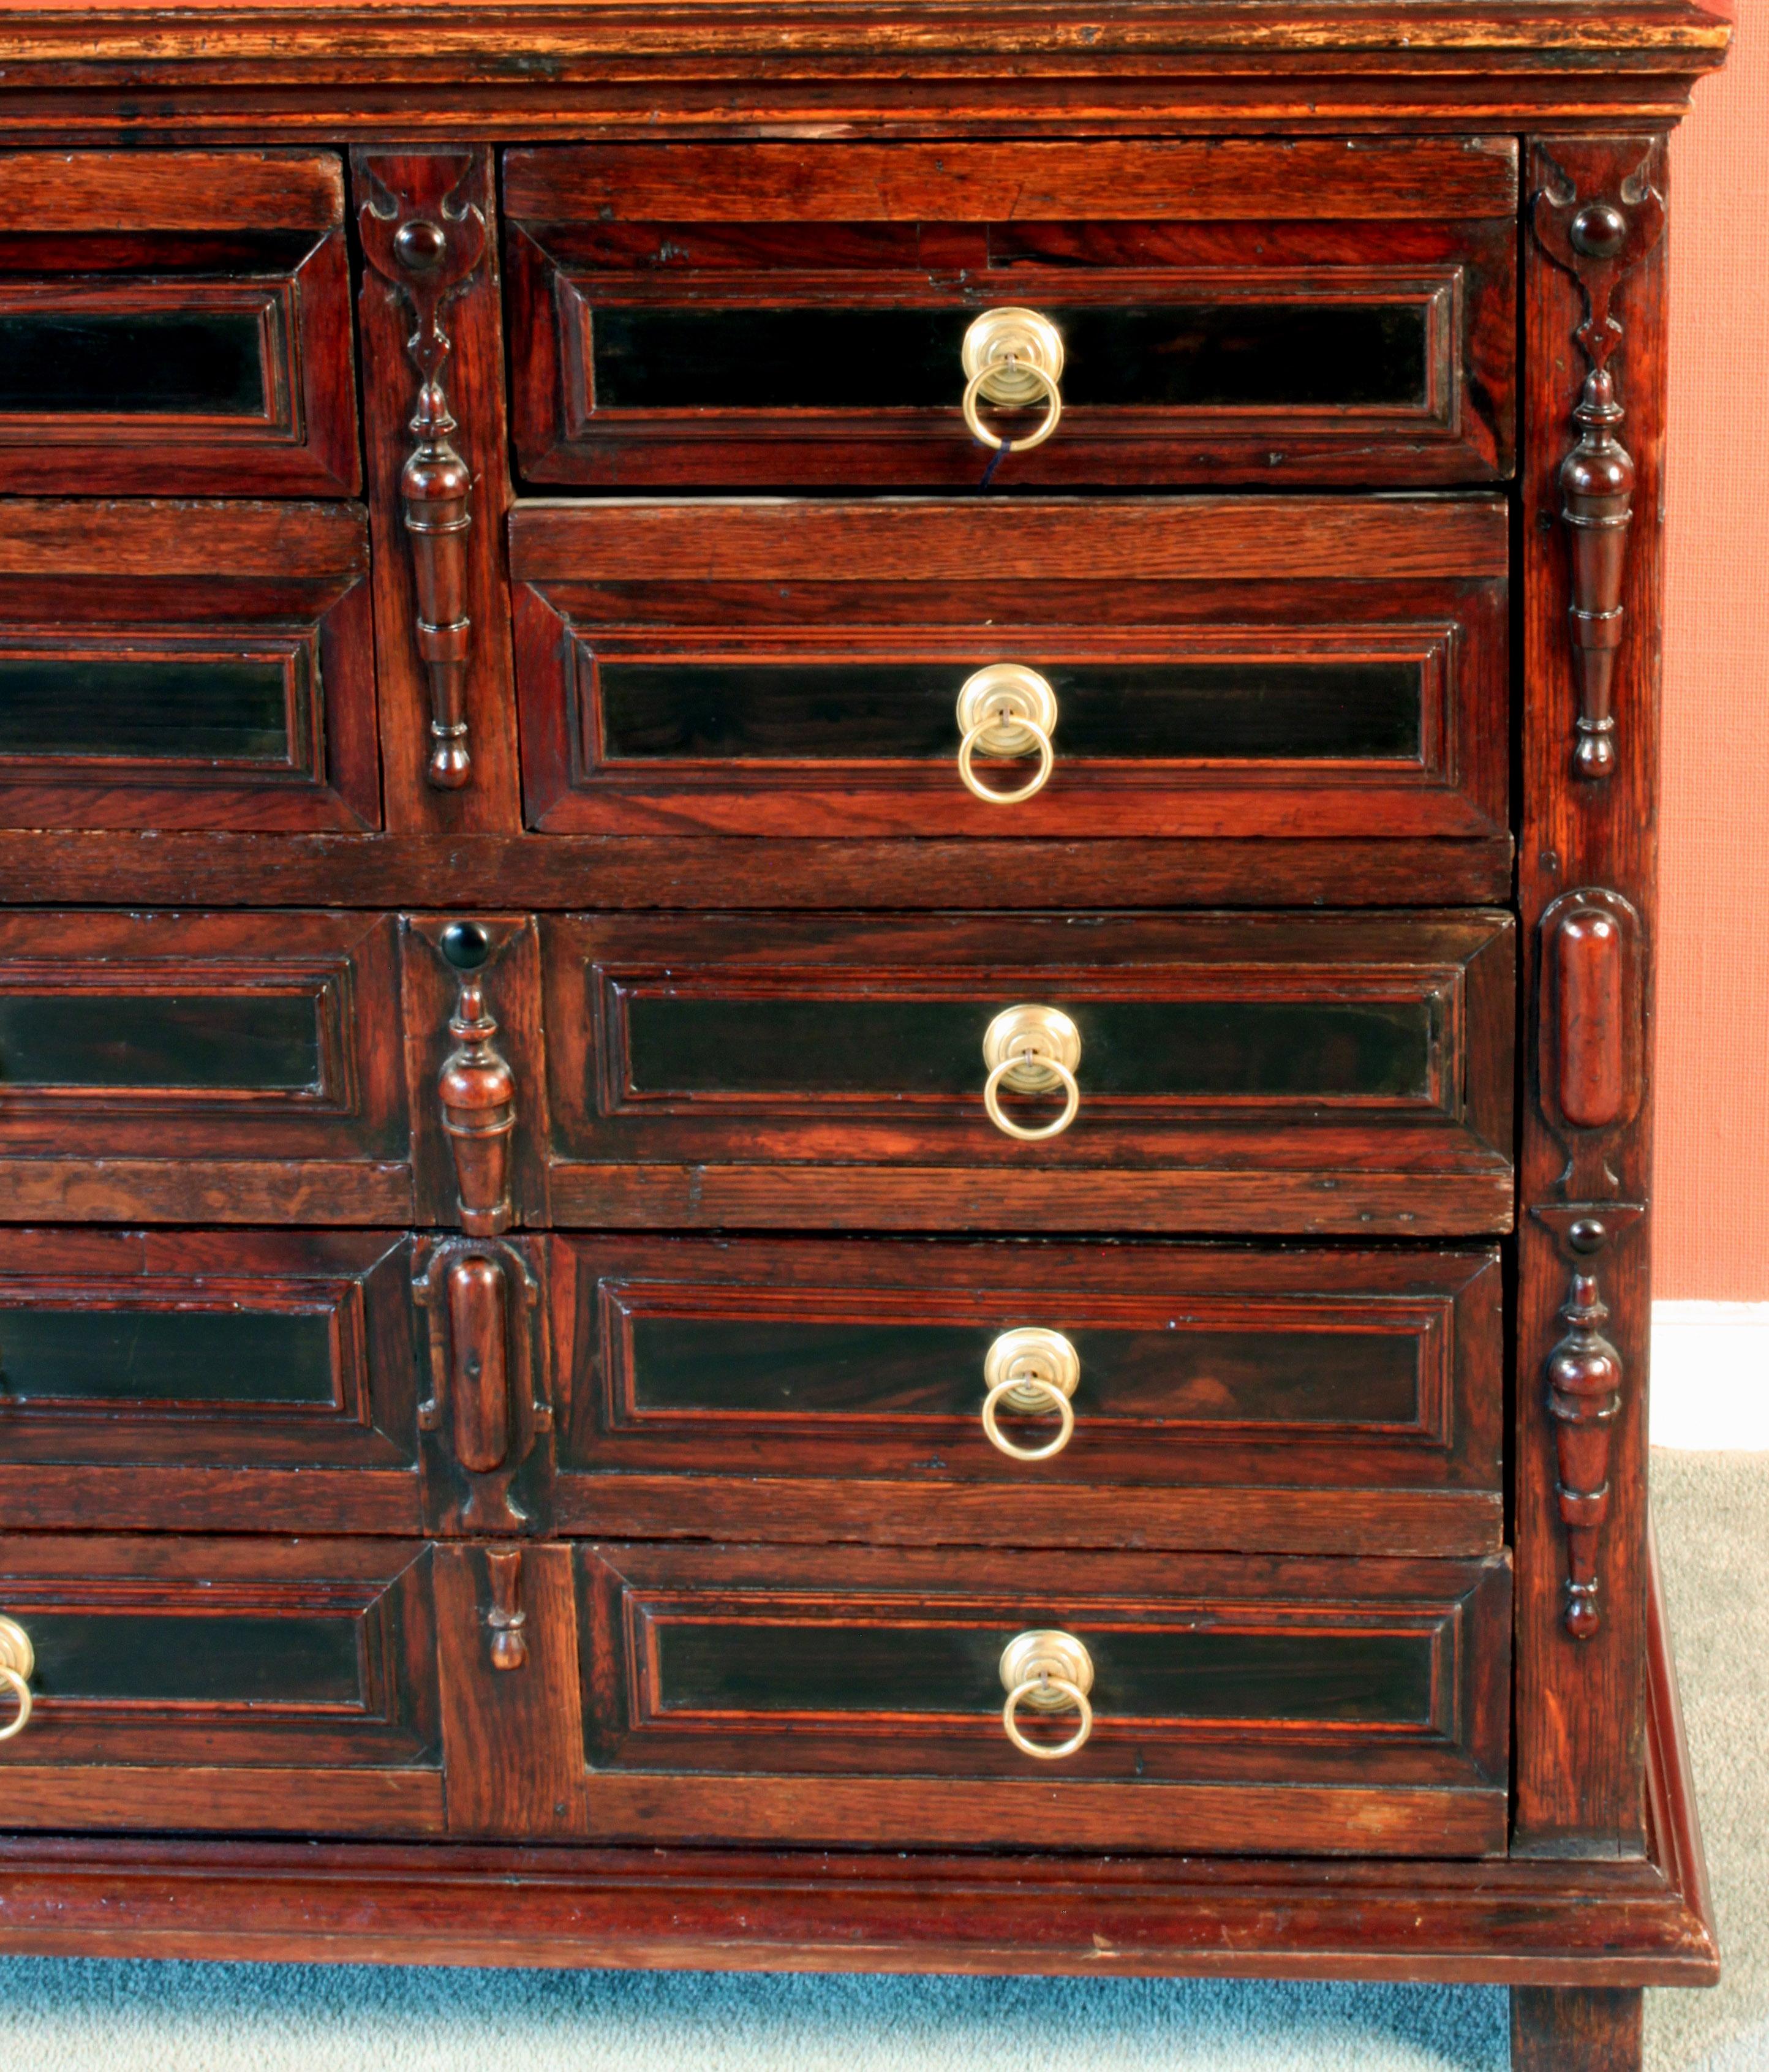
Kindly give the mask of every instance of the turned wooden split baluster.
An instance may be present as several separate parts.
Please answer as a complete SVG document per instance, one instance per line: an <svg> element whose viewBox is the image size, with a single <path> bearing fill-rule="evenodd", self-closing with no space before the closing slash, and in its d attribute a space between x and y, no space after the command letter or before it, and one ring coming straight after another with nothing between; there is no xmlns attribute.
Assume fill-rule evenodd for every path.
<svg viewBox="0 0 1769 2072"><path fill-rule="evenodd" d="M1625 417L1609 363L1623 335L1610 310L1617 284L1656 244L1664 225L1663 199L1647 181L1645 162L1619 170L1609 144L1560 148L1561 184L1538 194L1532 214L1536 234L1545 252L1575 276L1584 292L1587 316L1576 332L1590 368L1573 414L1579 437L1559 471L1561 516L1568 529L1570 566L1569 626L1579 700L1572 762L1576 775L1606 779L1617 767L1615 667L1624 632L1623 591L1636 477L1635 462L1617 434Z"/></svg>
<svg viewBox="0 0 1769 2072"><path fill-rule="evenodd" d="M492 1550L487 1556L492 1601L486 1622L492 1634L490 1652L493 1669L507 1671L520 1668L527 1663L526 1614L520 1601L522 1553L516 1550Z"/></svg>
<svg viewBox="0 0 1769 2072"><path fill-rule="evenodd" d="M463 1229L477 1236L502 1233L510 1225L510 1141L516 1122L514 1075L495 1043L499 1026L485 1004L483 971L491 953L491 938L478 923L455 923L443 931L438 944L443 956L457 974L459 998L448 1026L457 1043L443 1063L438 1083L443 1129L446 1132L456 1172L459 1219Z"/></svg>
<svg viewBox="0 0 1769 2072"><path fill-rule="evenodd" d="M1609 1240L1608 1227L1596 1217L1574 1221L1567 1234L1569 1247L1581 1257L1574 1265L1570 1293L1558 1314L1568 1330L1547 1360L1548 1403L1555 1425L1557 1470L1557 1502L1568 1542L1565 1621L1568 1632L1576 1639L1590 1638L1601 1626L1598 1560L1600 1538L1611 1508L1610 1461L1613 1428L1622 1410L1624 1367L1618 1350L1601 1333L1611 1314L1600 1293L1594 1258Z"/></svg>
<svg viewBox="0 0 1769 2072"><path fill-rule="evenodd" d="M414 326L407 345L421 379L410 427L416 442L401 475L401 498L417 592L416 640L431 684L428 782L442 790L461 789L472 771L465 694L472 631L467 608L467 567L465 536L471 524L471 471L451 441L459 426L449 407L442 374L452 344L442 323L443 312L480 264L487 242L483 215L458 192L471 162L466 154L368 159L372 192L360 216L364 256L411 309Z"/></svg>

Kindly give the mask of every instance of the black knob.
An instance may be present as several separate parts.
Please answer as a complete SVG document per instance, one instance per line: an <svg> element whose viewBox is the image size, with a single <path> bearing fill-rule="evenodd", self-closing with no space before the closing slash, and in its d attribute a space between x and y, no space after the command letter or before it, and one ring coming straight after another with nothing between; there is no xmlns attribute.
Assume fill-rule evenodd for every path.
<svg viewBox="0 0 1769 2072"><path fill-rule="evenodd" d="M1601 1250L1608 1240L1608 1228L1600 1219L1586 1216L1575 1221L1568 1230L1568 1240L1574 1251L1582 1255L1590 1255Z"/></svg>
<svg viewBox="0 0 1769 2072"><path fill-rule="evenodd" d="M491 949L490 938L483 927L472 922L458 922L450 924L442 934L439 947L445 959L455 969L464 972L478 969L487 962Z"/></svg>
<svg viewBox="0 0 1769 2072"><path fill-rule="evenodd" d="M1613 259L1621 252L1627 232L1627 220L1613 204L1596 202L1581 210L1570 225L1569 237L1574 249L1585 256L1601 259Z"/></svg>

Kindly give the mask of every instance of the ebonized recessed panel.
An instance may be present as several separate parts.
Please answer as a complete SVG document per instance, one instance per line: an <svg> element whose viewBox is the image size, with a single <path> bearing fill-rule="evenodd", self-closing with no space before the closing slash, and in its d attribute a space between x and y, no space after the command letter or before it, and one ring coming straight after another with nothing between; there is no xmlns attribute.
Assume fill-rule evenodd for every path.
<svg viewBox="0 0 1769 2072"><path fill-rule="evenodd" d="M1213 1614L1200 1610L1195 1631L1177 1626L1101 1630L1080 1622L1073 1626L1095 1663L1095 1711L1113 1716L1172 1720L1378 1723L1426 1728L1432 1720L1434 1631L1213 1630ZM759 1624L661 1617L656 1622L658 1707L701 1712L998 1714L1002 1700L999 1663L1003 1647L1024 1626L1063 1622L1032 1615L1018 1624Z"/></svg>
<svg viewBox="0 0 1769 2072"><path fill-rule="evenodd" d="M335 1395L331 1318L324 1313L101 1308L0 1307L0 1401L87 1401L331 1404Z"/></svg>
<svg viewBox="0 0 1769 2072"><path fill-rule="evenodd" d="M245 308L195 311L15 310L0 314L0 412L110 415L151 413L261 417L266 413L262 330L257 310Z"/></svg>
<svg viewBox="0 0 1769 2072"><path fill-rule="evenodd" d="M151 993L84 991L0 993L0 1086L300 1091L319 1087L323 1064L318 1002L311 992Z"/></svg>
<svg viewBox="0 0 1769 2072"><path fill-rule="evenodd" d="M1210 758L1253 760L1417 758L1421 750L1423 673L1417 662L1262 662L1039 664L1059 701L1056 745L1063 760ZM642 663L603 660L598 664L602 751L609 759L949 760L956 749L956 691L969 671L952 663Z"/></svg>
<svg viewBox="0 0 1769 2072"><path fill-rule="evenodd" d="M1043 311L1064 335L1064 401L1077 407L1240 409L1356 407L1423 408L1428 396L1429 323L1422 304L1266 303L1237 301L1130 306L1052 306ZM651 305L594 306L591 319L593 401L597 409L948 409L956 404L962 336L976 313L972 308L677 307Z"/></svg>
<svg viewBox="0 0 1769 2072"><path fill-rule="evenodd" d="M1000 1327L868 1320L849 1323L640 1315L631 1321L633 1401L639 1412L712 1412L793 1416L977 1416L985 1358ZM1350 1330L1066 1330L1081 1362L1087 1416L1163 1422L1401 1424L1419 1416L1419 1343L1411 1334ZM1061 1320L1059 1298L1038 1309Z"/></svg>
<svg viewBox="0 0 1769 2072"><path fill-rule="evenodd" d="M212 656L171 659L76 655L60 656L0 655L0 754L285 763L290 756L286 672L278 659Z"/></svg>
<svg viewBox="0 0 1769 2072"><path fill-rule="evenodd" d="M205 1616L117 1612L78 1614L44 1610L31 1614L30 1629L37 1659L34 1687L44 1697L91 1700L142 1700L166 1703L358 1705L362 1699L357 1622L349 1617L258 1616L229 1612Z"/></svg>
<svg viewBox="0 0 1769 2072"><path fill-rule="evenodd" d="M1048 1001L1071 1013L1082 1034L1081 1083L1094 1096L1425 1100L1430 1095L1434 1030L1427 1000L1352 1001L1247 1000L1067 1001ZM637 995L627 1002L631 1083L642 1093L975 1096L982 1076L981 1038L994 1010L972 1001L895 998L743 999Z"/></svg>

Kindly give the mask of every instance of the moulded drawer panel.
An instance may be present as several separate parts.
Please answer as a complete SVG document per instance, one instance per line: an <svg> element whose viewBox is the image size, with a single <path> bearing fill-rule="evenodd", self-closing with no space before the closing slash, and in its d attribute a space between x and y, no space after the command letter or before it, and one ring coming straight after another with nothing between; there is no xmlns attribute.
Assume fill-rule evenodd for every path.
<svg viewBox="0 0 1769 2072"><path fill-rule="evenodd" d="M562 917L542 919L555 1215L564 1223L923 1227L1480 1231L1508 1227L1513 966L1510 917L1474 914L1025 917ZM996 1120L987 1112L994 1028L1010 1060L1026 1010L1067 1027L1074 1088L1011 1093L1011 1064L999 1064ZM1053 1130L1070 1102L1071 1126L1034 1141L1010 1133Z"/></svg>
<svg viewBox="0 0 1769 2072"><path fill-rule="evenodd" d="M414 1531L421 1522L414 1412L418 1372L409 1314L410 1243L399 1233L85 1230L12 1230L0 1246L0 1527L157 1529L174 1520L186 1531Z"/></svg>
<svg viewBox="0 0 1769 2072"><path fill-rule="evenodd" d="M565 1363L558 1502L566 1529L633 1536L1281 1548L1322 1552L1483 1553L1501 1544L1502 1293L1496 1250L1320 1251L1166 1244L597 1237L553 1240L553 1342Z"/></svg>
<svg viewBox="0 0 1769 2072"><path fill-rule="evenodd" d="M529 824L555 832L811 836L1500 838L1506 834L1508 514L1493 498L1345 500L1269 496L1144 502L695 502L520 506L511 520L525 800Z"/></svg>
<svg viewBox="0 0 1769 2072"><path fill-rule="evenodd" d="M1512 468L1517 178L1515 140L1498 138L900 144L631 144L516 149L504 158L515 422L520 467L533 481L611 487L993 486L1294 480L1394 485L1494 480ZM1020 408L980 399L977 441L962 418L966 331L983 312L1034 310L1061 339L1061 422L1035 449L1002 454L1000 438L1026 437L1049 403L1044 389Z"/></svg>
<svg viewBox="0 0 1769 2072"><path fill-rule="evenodd" d="M1509 1562L1280 1561L1228 1557L590 1544L579 1551L589 1815L599 1835L632 1840L1125 1848L1274 1853L1483 1855L1503 1850L1506 1822ZM1055 1632L1081 1644L1094 1725L1084 1745L1060 1758L1024 1753L1005 1733L1003 1656L1021 1634ZM1025 1708L1015 1721L1047 1749L1075 1733L1078 1710Z"/></svg>
<svg viewBox="0 0 1769 2072"><path fill-rule="evenodd" d="M9 228L0 259L0 490L68 493L352 495L360 483L341 162L336 154L134 150L0 154L0 211Z"/></svg>
<svg viewBox="0 0 1769 2072"><path fill-rule="evenodd" d="M390 1539L276 1540L60 1535L0 1540L0 1610L26 1631L34 1653L31 1715L24 1730L0 1746L0 1827L434 1834L443 1824L442 1758L430 1552L422 1545Z"/></svg>
<svg viewBox="0 0 1769 2072"><path fill-rule="evenodd" d="M211 914L18 911L0 915L0 1161L11 1219L408 1223L411 1214L411 1148L403 1052L397 920L389 915L273 911Z"/></svg>
<svg viewBox="0 0 1769 2072"><path fill-rule="evenodd" d="M381 820L366 520L344 504L19 501L0 503L0 824L23 827L305 831L378 828Z"/></svg>

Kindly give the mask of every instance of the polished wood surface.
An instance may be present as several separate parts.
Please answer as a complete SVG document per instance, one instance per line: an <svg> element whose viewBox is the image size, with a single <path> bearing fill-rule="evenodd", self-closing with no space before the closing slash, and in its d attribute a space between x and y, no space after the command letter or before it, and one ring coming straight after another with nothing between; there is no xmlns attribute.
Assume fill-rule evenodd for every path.
<svg viewBox="0 0 1769 2072"><path fill-rule="evenodd" d="M1515 2064L1636 2072L1640 1988L1712 1978L1716 1957L1645 1520L1667 136L1727 31L1689 0L1117 4L1083 25L1028 9L382 4L40 5L0 27L0 1608L32 1641L31 1717L0 1746L0 1940L14 1949L252 1956L1480 1979L1512 1985ZM965 788L959 689L989 665L1039 673L1053 703L1047 779L1010 805ZM1007 366L974 436L963 419L966 327L1014 305L1055 326L1061 373ZM1046 751L986 709L971 776L1019 789Z"/></svg>

